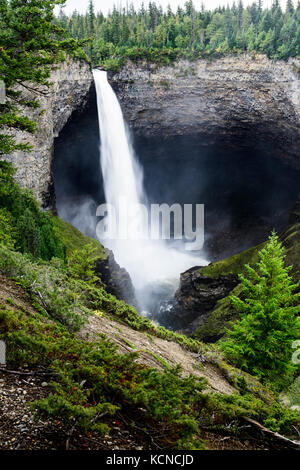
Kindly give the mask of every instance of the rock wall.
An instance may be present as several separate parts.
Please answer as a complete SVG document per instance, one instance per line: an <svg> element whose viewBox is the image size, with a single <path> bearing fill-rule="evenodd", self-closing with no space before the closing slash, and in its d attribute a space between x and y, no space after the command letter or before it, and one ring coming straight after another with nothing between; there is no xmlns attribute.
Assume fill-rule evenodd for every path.
<svg viewBox="0 0 300 470"><path fill-rule="evenodd" d="M288 63L272 61L263 56L239 55L241 56L228 56L214 61L200 60L193 62L182 60L172 65L159 68L154 65L145 64L138 67L133 64L129 64L116 74L110 74L110 80L119 97L129 125L138 133L145 135L158 135L163 136L200 134L207 143L217 140L226 140L228 144L240 147L259 143L267 147L269 142L274 139L278 145L278 157L289 159L292 164L300 167L300 61L292 58Z"/></svg>
<svg viewBox="0 0 300 470"><path fill-rule="evenodd" d="M30 110L27 115L38 123L38 130L34 135L24 132L18 132L16 138L18 142L27 142L34 147L32 153L16 152L4 158L12 162L17 169L16 178L22 186L33 190L45 208L53 205L54 193L51 172L51 165L54 139L59 133L67 122L73 112L83 110L85 105L92 82L92 76L89 65L85 62L79 61L68 60L52 73L51 80L53 86L48 89L41 89L44 94L34 95L40 100L40 108L36 110ZM24 96L30 97L30 94L24 90Z"/></svg>
<svg viewBox="0 0 300 470"><path fill-rule="evenodd" d="M203 141L209 143L219 140L226 140L227 144L240 147L259 143L268 145L270 139L277 142L278 156L287 160L296 167L300 167L300 61L292 58L288 63L271 61L263 56L228 56L214 61L200 60L193 62L181 60L170 66L159 67L153 65L129 63L117 73L109 73L110 81L117 93L129 125L139 134L164 136L197 134L203 137ZM47 95L39 95L41 109L30 112L29 116L38 122L38 132L33 136L24 132L17 133L17 140L21 142L29 142L34 148L31 153L17 152L7 157L18 168L16 176L22 187L32 188L45 207L52 206L54 195L51 168L52 152L54 139L62 129L74 111L83 110L92 82L92 75L88 64L78 61L69 61L62 64L59 70L53 72L51 80L53 84Z"/></svg>
<svg viewBox="0 0 300 470"><path fill-rule="evenodd" d="M125 269L120 267L118 263L115 260L114 255L112 251L106 248L107 255L108 254L107 258L98 259L96 262L95 274L98 275L106 286L105 288L107 292L117 297L118 299L123 300L128 304L137 307L137 301L135 295L135 290L132 283L130 276Z"/></svg>

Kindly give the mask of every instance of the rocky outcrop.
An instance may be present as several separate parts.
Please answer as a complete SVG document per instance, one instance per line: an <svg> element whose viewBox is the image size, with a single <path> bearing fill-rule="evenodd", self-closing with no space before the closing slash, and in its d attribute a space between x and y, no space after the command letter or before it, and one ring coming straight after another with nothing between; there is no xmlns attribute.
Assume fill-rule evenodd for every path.
<svg viewBox="0 0 300 470"><path fill-rule="evenodd" d="M172 320L178 329L182 330L187 334L191 334L207 321L209 314L214 308L219 300L224 298L240 283L236 275L221 275L217 277L211 277L202 272L204 268L194 267L182 274L180 278L180 286L175 295L175 301L171 312Z"/></svg>
<svg viewBox="0 0 300 470"><path fill-rule="evenodd" d="M38 131L33 135L23 132L18 132L15 139L19 142L28 142L33 148L32 153L16 152L4 158L11 161L17 169L16 176L17 181L24 187L32 189L45 208L53 205L54 192L51 171L52 152L54 140L63 128L74 111L78 111L83 110L85 105L92 82L92 76L89 64L83 61L69 60L61 64L60 68L52 72L50 81L54 84L48 89L41 89L42 93L33 96L38 98L40 102L40 109L27 111L27 115L32 119L38 123ZM30 93L24 89L24 96L31 97Z"/></svg>
<svg viewBox="0 0 300 470"><path fill-rule="evenodd" d="M281 235L281 239L286 249L286 265L292 265L292 273L295 279L298 281L300 280L300 195L296 202L294 207L291 212L287 226Z"/></svg>
<svg viewBox="0 0 300 470"><path fill-rule="evenodd" d="M135 296L135 291L130 277L128 273L125 269L120 267L118 263L116 262L112 251L107 249L106 250L108 257L99 259L96 262L95 274L99 276L106 287L105 288L107 292L117 297L118 299L123 300L128 304L137 307L137 302Z"/></svg>
<svg viewBox="0 0 300 470"><path fill-rule="evenodd" d="M238 147L259 145L264 148L272 140L276 141L278 157L288 160L300 168L299 148L300 141L300 61L292 58L288 63L269 60L264 56L232 55L214 61L200 60L193 62L181 60L169 66L142 65L128 64L120 72L110 75L110 80L117 93L130 126L138 133L145 135L156 135L165 136L198 134L208 144L213 142L226 140L227 144Z"/></svg>
<svg viewBox="0 0 300 470"><path fill-rule="evenodd" d="M245 264L255 264L258 259L258 252L263 247L264 243L223 260L209 264L208 266L202 267L197 266L192 268L181 274L179 287L175 294L175 298L167 313L168 318L171 324L177 329L181 330L188 335L196 334L202 341L215 341L224 334L224 325L235 316L227 297L234 289L238 291L239 285L238 274L243 272Z"/></svg>
<svg viewBox="0 0 300 470"><path fill-rule="evenodd" d="M206 267L195 267L181 274L180 285L175 295L175 300L171 310L167 313L171 317L175 314L175 325L182 328L185 333L206 342L215 342L224 335L225 329L237 315L233 308L228 295L234 291L234 295L241 295L241 288L237 275L243 271L245 264L255 265L258 260L258 253L263 247L263 243L224 260L213 263ZM279 237L286 249L286 265L292 266L292 275L297 282L300 278L300 198L299 196L290 215L289 221L285 229Z"/></svg>

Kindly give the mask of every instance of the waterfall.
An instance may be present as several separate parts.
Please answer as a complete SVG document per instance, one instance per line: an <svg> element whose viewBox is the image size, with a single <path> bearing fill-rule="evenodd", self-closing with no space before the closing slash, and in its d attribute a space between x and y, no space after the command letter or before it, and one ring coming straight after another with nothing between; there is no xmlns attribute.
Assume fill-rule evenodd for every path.
<svg viewBox="0 0 300 470"><path fill-rule="evenodd" d="M93 74L96 87L99 127L101 143L100 151L101 159L101 164L106 202L114 207L118 218L122 218L122 204L126 203L127 207L137 207L142 204L147 204L147 198L143 186L143 171L136 157L131 143L129 131L126 127L120 105L114 92L107 80L107 72L94 69ZM145 214L137 209L132 226L132 231L136 230L140 237L123 239L103 240L105 246L113 250L115 257L120 266L126 268L130 275L136 289L145 291L145 287L157 282L174 280L178 281L180 273L193 266L207 264L206 260L200 259L169 247L164 240L152 240L148 237L148 227L145 227ZM108 217L108 225L112 225L113 221Z"/></svg>

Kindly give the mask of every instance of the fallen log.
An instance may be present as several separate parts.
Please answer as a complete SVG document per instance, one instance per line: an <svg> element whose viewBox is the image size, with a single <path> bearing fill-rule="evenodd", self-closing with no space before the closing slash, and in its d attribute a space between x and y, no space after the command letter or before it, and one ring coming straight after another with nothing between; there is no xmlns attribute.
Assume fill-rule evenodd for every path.
<svg viewBox="0 0 300 470"><path fill-rule="evenodd" d="M244 420L252 425L271 438L278 441L279 442L289 449L300 450L300 441L297 441L289 439L276 432L272 431L251 418L244 416L243 417Z"/></svg>

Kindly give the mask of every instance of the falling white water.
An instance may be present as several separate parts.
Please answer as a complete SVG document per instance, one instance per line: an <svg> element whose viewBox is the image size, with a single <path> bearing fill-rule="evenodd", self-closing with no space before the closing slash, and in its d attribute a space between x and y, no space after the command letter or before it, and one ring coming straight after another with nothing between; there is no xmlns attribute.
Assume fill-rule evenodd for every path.
<svg viewBox="0 0 300 470"><path fill-rule="evenodd" d="M107 72L95 69L93 73L96 87L98 112L101 143L101 163L106 201L118 210L120 200L126 201L128 207L134 207L140 204L145 204L147 200L143 186L143 174L142 169L137 161L130 141L130 137L124 121L121 108L117 98L107 79ZM146 234L138 240L125 239L103 240L104 245L113 250L117 262L128 271L136 289L143 289L147 285L163 281L168 282L179 279L179 274L195 265L207 265L206 261L168 247L164 240L148 240ZM137 217L137 225L141 228L144 222L141 212Z"/></svg>

